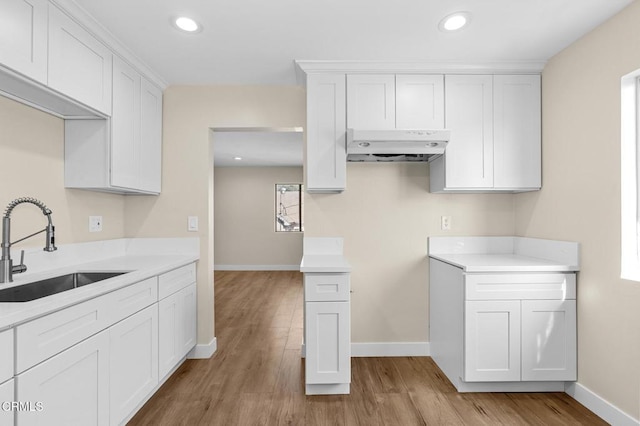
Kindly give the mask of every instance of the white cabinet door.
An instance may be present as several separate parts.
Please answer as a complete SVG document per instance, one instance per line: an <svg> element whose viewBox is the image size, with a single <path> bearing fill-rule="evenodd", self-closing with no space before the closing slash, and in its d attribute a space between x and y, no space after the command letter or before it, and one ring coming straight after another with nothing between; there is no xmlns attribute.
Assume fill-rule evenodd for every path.
<svg viewBox="0 0 640 426"><path fill-rule="evenodd" d="M361 129L392 129L396 128L395 102L395 75L391 74L387 75L347 75L347 127Z"/></svg>
<svg viewBox="0 0 640 426"><path fill-rule="evenodd" d="M395 87L396 95L396 128L403 129L444 129L444 75L396 75Z"/></svg>
<svg viewBox="0 0 640 426"><path fill-rule="evenodd" d="M576 312L576 300L522 300L522 381L577 381Z"/></svg>
<svg viewBox="0 0 640 426"><path fill-rule="evenodd" d="M305 339L306 351L305 372L306 384L325 384L350 383L350 313L349 302L306 302L305 307Z"/></svg>
<svg viewBox="0 0 640 426"><path fill-rule="evenodd" d="M47 18L48 0L1 0L0 5L0 64L44 84L47 84Z"/></svg>
<svg viewBox="0 0 640 426"><path fill-rule="evenodd" d="M464 338L464 381L471 382L495 382L520 381L520 301L465 301Z"/></svg>
<svg viewBox="0 0 640 426"><path fill-rule="evenodd" d="M109 425L109 331L104 331L87 339L17 376L16 383L16 399L20 401L31 401L42 402L42 411L18 411L17 422L20 426L37 425L61 426L66 425Z"/></svg>
<svg viewBox="0 0 640 426"><path fill-rule="evenodd" d="M342 192L346 187L346 86L344 74L323 74L319 75L308 75L307 80L307 118L306 141L306 159L305 168L306 174L305 189L309 192Z"/></svg>
<svg viewBox="0 0 640 426"><path fill-rule="evenodd" d="M178 342L181 340L179 334L181 330L180 323L182 315L179 295L180 291L163 299L158 302L158 308L159 324L158 328L159 332L158 342L159 346L159 379L162 380L175 366L181 359Z"/></svg>
<svg viewBox="0 0 640 426"><path fill-rule="evenodd" d="M179 341L180 345L179 352L183 358L186 354L193 349L197 342L197 292L196 285L195 283L179 292L179 296L181 300L182 310L181 327L182 329L180 334L181 338Z"/></svg>
<svg viewBox="0 0 640 426"><path fill-rule="evenodd" d="M541 188L541 92L539 75L495 75L494 80L494 184L496 189L507 188Z"/></svg>
<svg viewBox="0 0 640 426"><path fill-rule="evenodd" d="M0 384L14 376L14 329L11 329L0 332Z"/></svg>
<svg viewBox="0 0 640 426"><path fill-rule="evenodd" d="M121 424L154 389L158 382L158 314L157 307L155 304L116 324L109 329L110 339L110 424Z"/></svg>
<svg viewBox="0 0 640 426"><path fill-rule="evenodd" d="M159 301L158 305L159 315L159 375L160 379L164 378L196 344L196 284L194 283L187 287Z"/></svg>
<svg viewBox="0 0 640 426"><path fill-rule="evenodd" d="M161 191L162 135L162 91L142 77L140 91L140 136L139 179L139 188L146 191L159 193Z"/></svg>
<svg viewBox="0 0 640 426"><path fill-rule="evenodd" d="M17 400L14 398L14 380L12 379L4 383L0 384L0 404L5 403L9 403ZM14 410L0 409L0 425L4 425L9 426L14 424ZM37 405L35 408L37 409Z"/></svg>
<svg viewBox="0 0 640 426"><path fill-rule="evenodd" d="M127 188L137 188L139 182L140 140L140 76L137 72L118 57L113 57L113 93L111 157L111 185Z"/></svg>
<svg viewBox="0 0 640 426"><path fill-rule="evenodd" d="M50 87L70 97L107 115L111 115L112 73L112 52L74 21L56 7L50 5L49 12L48 81Z"/></svg>
<svg viewBox="0 0 640 426"><path fill-rule="evenodd" d="M451 138L444 155L445 167L445 179L447 188L493 188L493 102L492 75L446 75L445 80L445 89L446 93L445 106L446 128L451 129Z"/></svg>

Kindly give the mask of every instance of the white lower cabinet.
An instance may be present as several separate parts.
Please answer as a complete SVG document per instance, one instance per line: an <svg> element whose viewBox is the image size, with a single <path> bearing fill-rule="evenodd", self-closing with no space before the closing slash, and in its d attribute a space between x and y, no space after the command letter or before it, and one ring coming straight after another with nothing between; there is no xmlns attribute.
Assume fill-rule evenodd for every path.
<svg viewBox="0 0 640 426"><path fill-rule="evenodd" d="M196 344L196 284L194 283L165 298L158 303L159 317L159 378L165 377Z"/></svg>
<svg viewBox="0 0 640 426"><path fill-rule="evenodd" d="M146 398L158 384L158 306L154 304L109 328L110 340L110 423L114 425L121 424Z"/></svg>
<svg viewBox="0 0 640 426"><path fill-rule="evenodd" d="M464 353L465 364L464 373L464 380L469 382L486 381L520 381L520 301L467 301L465 305L465 330Z"/></svg>
<svg viewBox="0 0 640 426"><path fill-rule="evenodd" d="M351 375L350 328L349 274L327 273L305 273L304 279L305 293L305 317L304 322L306 394L348 394L350 390Z"/></svg>
<svg viewBox="0 0 640 426"><path fill-rule="evenodd" d="M30 425L62 426L119 425L126 423L153 393L166 375L178 365L196 344L196 298L195 263L161 274L17 326L15 352L12 348L15 329L0 332L0 402L17 401L22 405L9 413L0 410L0 426L15 424L12 419L15 413L17 426ZM14 358L19 361L16 366L18 374L12 379ZM158 293L165 295L164 299L158 302ZM174 292L166 296L166 287Z"/></svg>
<svg viewBox="0 0 640 426"><path fill-rule="evenodd" d="M103 331L81 342L67 350L18 375L16 401L33 403L36 409L38 402L42 404L41 410L17 411L17 424L21 426L32 425L62 426L73 425L109 425L109 331Z"/></svg>
<svg viewBox="0 0 640 426"><path fill-rule="evenodd" d="M307 302L306 307L306 376L306 384L333 384L350 382L350 352L347 348L350 344L349 331L349 302Z"/></svg>
<svg viewBox="0 0 640 426"><path fill-rule="evenodd" d="M432 357L458 390L462 392L477 391L562 391L564 382L577 380L576 280L574 273L463 273L462 269L431 258L430 265L430 342Z"/></svg>
<svg viewBox="0 0 640 426"><path fill-rule="evenodd" d="M11 405L7 406L6 404L10 404L15 401L14 394L14 378L4 383L0 384L0 404L5 404L0 410L0 425L5 425L9 426L14 424L14 414L15 410L11 409Z"/></svg>
<svg viewBox="0 0 640 426"><path fill-rule="evenodd" d="M522 312L522 380L531 381L541 381L554 380L573 381L577 380L577 347L576 300L523 300L521 308Z"/></svg>

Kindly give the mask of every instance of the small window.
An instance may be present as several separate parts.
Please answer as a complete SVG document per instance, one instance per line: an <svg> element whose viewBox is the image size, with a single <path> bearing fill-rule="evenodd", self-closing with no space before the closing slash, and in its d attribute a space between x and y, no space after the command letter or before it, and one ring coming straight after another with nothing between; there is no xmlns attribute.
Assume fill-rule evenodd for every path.
<svg viewBox="0 0 640 426"><path fill-rule="evenodd" d="M639 136L640 122L640 70L636 70L621 79L621 257L621 278L626 279L640 281L640 160L640 140Z"/></svg>
<svg viewBox="0 0 640 426"><path fill-rule="evenodd" d="M275 193L276 191L276 232L304 232L302 219L303 197L303 184L276 184Z"/></svg>

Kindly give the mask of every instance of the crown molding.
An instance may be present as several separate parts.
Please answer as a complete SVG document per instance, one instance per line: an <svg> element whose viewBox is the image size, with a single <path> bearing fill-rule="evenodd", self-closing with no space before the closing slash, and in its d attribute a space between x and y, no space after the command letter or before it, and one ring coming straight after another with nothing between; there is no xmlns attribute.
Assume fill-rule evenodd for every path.
<svg viewBox="0 0 640 426"><path fill-rule="evenodd" d="M298 84L305 86L306 75L311 74L329 73L360 74L378 74L382 73L393 74L524 74L540 74L545 66L546 61L478 62L437 62L415 61L364 61L342 60L338 61L320 60L294 60Z"/></svg>
<svg viewBox="0 0 640 426"><path fill-rule="evenodd" d="M112 33L99 22L88 12L73 0L51 0L49 1L67 14L71 18L107 46L111 50L139 71L144 77L164 91L168 87L168 82L159 75L138 57Z"/></svg>

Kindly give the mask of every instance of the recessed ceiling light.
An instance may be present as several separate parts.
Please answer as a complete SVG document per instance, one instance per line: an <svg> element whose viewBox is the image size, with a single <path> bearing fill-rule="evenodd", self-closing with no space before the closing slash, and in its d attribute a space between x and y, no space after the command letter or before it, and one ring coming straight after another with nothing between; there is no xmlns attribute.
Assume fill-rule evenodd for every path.
<svg viewBox="0 0 640 426"><path fill-rule="evenodd" d="M233 158L235 159L233 160L240 161L242 160L242 157L237 156Z"/></svg>
<svg viewBox="0 0 640 426"><path fill-rule="evenodd" d="M202 28L196 21L191 18L183 16L181 16L172 20L175 27L185 32L192 33L199 32Z"/></svg>
<svg viewBox="0 0 640 426"><path fill-rule="evenodd" d="M471 14L468 12L457 12L447 16L440 21L439 26L439 30L447 32L456 31L461 29L469 23L471 19Z"/></svg>

